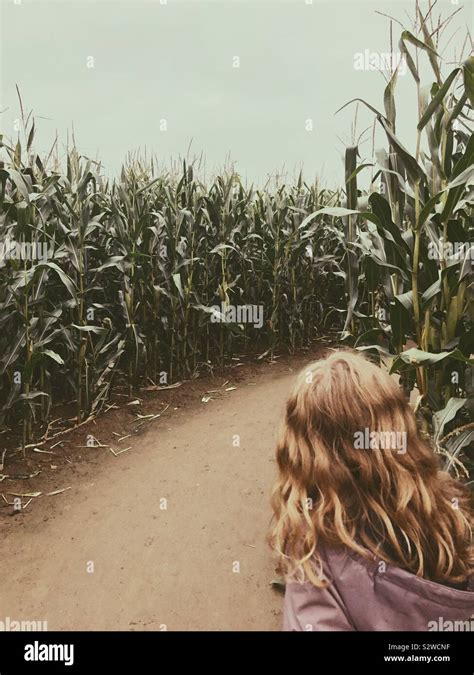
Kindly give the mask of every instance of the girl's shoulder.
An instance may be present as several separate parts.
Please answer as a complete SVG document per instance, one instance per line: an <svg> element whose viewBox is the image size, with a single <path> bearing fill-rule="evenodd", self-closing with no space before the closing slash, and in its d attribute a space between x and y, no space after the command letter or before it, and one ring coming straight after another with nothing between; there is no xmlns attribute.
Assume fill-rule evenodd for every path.
<svg viewBox="0 0 474 675"><path fill-rule="evenodd" d="M377 556L367 551L367 555L362 555L344 546L339 547L323 545L318 548L318 553L323 562L326 575L341 589L351 590L362 584L371 586L376 591L382 592L384 588L391 588L393 594L402 598L408 593L417 595L429 601L463 607L467 603L474 603L474 575L470 576L464 588L460 588L435 582L416 575L408 571L386 562Z"/></svg>
<svg viewBox="0 0 474 675"><path fill-rule="evenodd" d="M315 562L315 569L319 569L318 575L330 583L318 588L310 582L287 584L284 608L284 630L353 630L362 631L385 630L389 631L474 630L474 593L470 590L460 590L424 579L388 563L371 554L361 555L343 546L318 546L318 558Z"/></svg>

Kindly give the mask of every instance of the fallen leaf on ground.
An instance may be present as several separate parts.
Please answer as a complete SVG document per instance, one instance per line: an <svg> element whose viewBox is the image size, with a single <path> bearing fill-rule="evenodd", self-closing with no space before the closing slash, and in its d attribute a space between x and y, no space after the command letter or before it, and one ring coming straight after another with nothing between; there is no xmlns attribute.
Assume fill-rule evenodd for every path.
<svg viewBox="0 0 474 675"><path fill-rule="evenodd" d="M41 492L19 493L18 493L8 492L9 495L17 497L26 497L33 498L38 497L43 493Z"/></svg>
<svg viewBox="0 0 474 675"><path fill-rule="evenodd" d="M71 489L71 486L65 488L46 493L46 496L51 496L59 494Z"/></svg>

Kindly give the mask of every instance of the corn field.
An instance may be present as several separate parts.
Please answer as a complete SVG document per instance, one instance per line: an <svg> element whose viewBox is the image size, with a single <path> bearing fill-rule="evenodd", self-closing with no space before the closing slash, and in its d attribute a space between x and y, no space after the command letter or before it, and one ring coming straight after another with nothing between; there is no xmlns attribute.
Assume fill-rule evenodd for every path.
<svg viewBox="0 0 474 675"><path fill-rule="evenodd" d="M431 432L436 448L446 454L448 468L474 444L473 404L474 306L473 266L474 258L474 145L473 131L474 87L474 57L470 56L446 73L439 52L444 22L433 19L432 5L424 15L417 2L416 35L405 29L401 34L398 47L405 60L416 90L418 107L413 113L416 129L416 142L412 151L406 148L397 136L396 119L396 90L398 67L393 70L383 93L384 114L362 99L357 102L369 108L386 137L387 146L375 151L372 161L358 165L358 146L346 149L346 208L336 210L344 218L347 247L346 284L348 303L343 336L358 347L368 349L376 339L375 348L392 360L392 372L399 374L408 395L416 386L418 412L426 431ZM358 176L369 167L372 171L371 188L364 192L358 188ZM433 81L423 84L420 75L422 58L431 66ZM406 349L409 339L416 346ZM465 44L469 47L472 41L468 35Z"/></svg>
<svg viewBox="0 0 474 675"><path fill-rule="evenodd" d="M31 116L23 116L24 143L3 144L6 160L0 171L0 227L3 252L0 269L1 418L4 424L22 421L24 444L32 437L34 425L50 419L52 406L73 400L78 421L101 410L116 386L127 387L130 394L145 384L168 384L191 377L204 368L229 363L236 353L274 353L277 349L293 351L311 341L332 325L338 326L343 308L343 274L339 265L344 245L343 231L330 222L305 223L306 216L323 206L338 204L341 195L303 182L262 190L244 187L234 172L216 178L208 188L194 176L193 165L184 163L180 174L157 172L154 163L135 158L123 167L119 181L107 181L95 164L80 157L75 147L68 151L65 169L52 168L33 151L34 123ZM240 323L225 313L229 306L261 306L263 314L262 324Z"/></svg>
<svg viewBox="0 0 474 675"><path fill-rule="evenodd" d="M154 161L134 156L125 163L118 180L104 178L100 166L69 148L64 166L50 154L44 159L34 152L35 125L31 114L25 115L21 104L22 133L17 142L2 141L3 160L0 170L0 327L1 424L22 423L24 444L31 439L35 424L48 422L53 406L73 401L78 422L102 409L116 387L126 388L130 395L146 384L170 384L227 363L240 354L260 355L300 349L322 335L338 332L339 341L361 349L373 349L390 361L392 372L399 374L407 395L416 389L419 418L451 468L474 442L473 403L474 304L473 300L474 152L473 130L474 58L467 58L447 72L438 51L444 23L434 20L431 3L425 15L417 2L414 30L402 30L398 45L417 93L415 148L409 151L398 137L396 89L399 66L393 67L383 93L383 112L361 98L355 102L371 110L387 144L360 162L357 142L346 149L343 188L325 189L300 178L291 185L275 183L262 189L244 186L235 171L224 172L208 184L201 182L193 162L184 162L179 171L158 170ZM228 308L262 308L263 319L259 325L227 315ZM432 82L422 82L420 64L424 58L432 71ZM360 188L360 173L371 170L369 190ZM18 255L7 255L13 241Z"/></svg>

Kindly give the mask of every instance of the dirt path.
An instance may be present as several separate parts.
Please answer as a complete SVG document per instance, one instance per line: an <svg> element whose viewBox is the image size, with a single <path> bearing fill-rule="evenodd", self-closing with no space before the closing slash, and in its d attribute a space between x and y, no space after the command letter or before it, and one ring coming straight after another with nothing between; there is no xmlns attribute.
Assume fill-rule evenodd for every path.
<svg viewBox="0 0 474 675"><path fill-rule="evenodd" d="M45 512L45 507L36 507L21 525L8 528L2 544L2 581L0 619L48 621L48 630L158 630L165 625L168 630L280 630L282 596L269 586L274 574L272 557L265 541L270 515L269 491L276 470L273 456L276 430L298 361L262 367L257 374L223 397L167 417L137 440L133 450L85 470L79 478L75 476L67 493L57 496L54 511ZM239 448L234 435L240 435Z"/></svg>

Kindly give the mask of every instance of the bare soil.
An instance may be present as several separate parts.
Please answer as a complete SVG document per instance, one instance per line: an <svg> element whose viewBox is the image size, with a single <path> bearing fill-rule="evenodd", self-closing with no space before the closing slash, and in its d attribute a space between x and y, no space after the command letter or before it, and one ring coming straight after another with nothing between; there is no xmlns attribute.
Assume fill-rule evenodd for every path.
<svg viewBox="0 0 474 675"><path fill-rule="evenodd" d="M313 358L318 350L296 357L240 364L216 375L183 383L179 388L141 393L137 403L128 406L126 399L97 419L37 447L55 454L36 453L31 447L23 460L22 453L7 453L3 473L9 477L0 482L2 538L2 583L0 620L47 621L48 630L280 630L282 596L272 586L274 564L266 540L271 514L268 497L275 474L274 447L278 427L295 373ZM22 508L15 510L12 493L39 493L37 497L20 497ZM103 447L87 447L91 434Z"/></svg>

